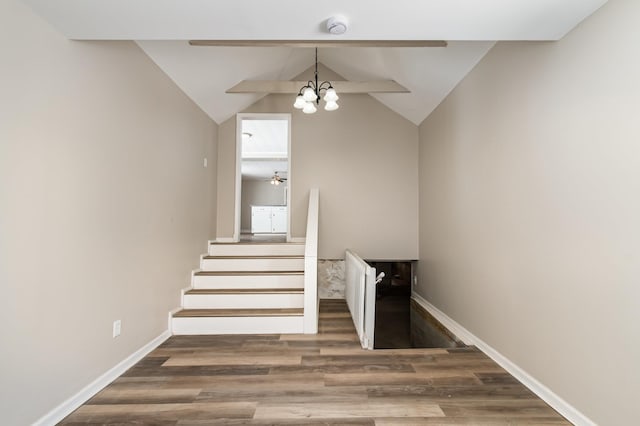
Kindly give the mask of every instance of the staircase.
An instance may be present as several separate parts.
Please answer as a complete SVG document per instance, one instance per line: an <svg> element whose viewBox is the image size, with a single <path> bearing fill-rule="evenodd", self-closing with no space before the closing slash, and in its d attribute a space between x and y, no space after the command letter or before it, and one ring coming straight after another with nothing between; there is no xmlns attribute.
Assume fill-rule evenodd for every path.
<svg viewBox="0 0 640 426"><path fill-rule="evenodd" d="M200 263L201 270L193 273L191 289L183 291L182 308L172 316L172 334L241 334L304 333L304 327L305 245L300 243L220 243L210 242L207 255L202 256Z"/></svg>

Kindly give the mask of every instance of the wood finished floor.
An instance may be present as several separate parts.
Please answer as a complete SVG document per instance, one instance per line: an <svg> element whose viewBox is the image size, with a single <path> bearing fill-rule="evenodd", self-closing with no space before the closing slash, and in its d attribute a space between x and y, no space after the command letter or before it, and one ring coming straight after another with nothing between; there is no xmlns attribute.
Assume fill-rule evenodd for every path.
<svg viewBox="0 0 640 426"><path fill-rule="evenodd" d="M61 424L246 425L566 425L566 420L481 352L473 348L439 349L408 349L367 351L361 350L345 302L322 300L318 335L174 336L65 419Z"/></svg>

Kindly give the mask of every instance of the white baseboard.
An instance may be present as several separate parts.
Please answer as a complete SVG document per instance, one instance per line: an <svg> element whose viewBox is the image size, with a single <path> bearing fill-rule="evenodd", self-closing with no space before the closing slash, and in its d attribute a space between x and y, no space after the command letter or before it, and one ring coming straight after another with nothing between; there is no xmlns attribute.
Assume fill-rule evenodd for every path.
<svg viewBox="0 0 640 426"><path fill-rule="evenodd" d="M84 388L32 424L35 426L44 426L55 425L78 408L84 403L121 375L171 336L170 330L167 330L106 372Z"/></svg>
<svg viewBox="0 0 640 426"><path fill-rule="evenodd" d="M510 360L458 323L452 319L418 294L414 292L412 295L413 300L425 309L439 321L456 336L468 345L474 345L522 383L534 393L576 426L596 426L596 423L591 420L582 413Z"/></svg>
<svg viewBox="0 0 640 426"><path fill-rule="evenodd" d="M477 343L477 338L465 328L453 320L425 299L415 292L412 292L412 298L427 311L466 345L475 345L479 347Z"/></svg>

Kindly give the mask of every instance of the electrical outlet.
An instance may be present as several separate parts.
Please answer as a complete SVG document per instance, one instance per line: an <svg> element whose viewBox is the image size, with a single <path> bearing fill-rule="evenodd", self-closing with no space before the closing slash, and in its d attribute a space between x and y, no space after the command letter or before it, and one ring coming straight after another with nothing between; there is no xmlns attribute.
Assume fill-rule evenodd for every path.
<svg viewBox="0 0 640 426"><path fill-rule="evenodd" d="M113 322L113 339L121 334L121 320L117 320Z"/></svg>
<svg viewBox="0 0 640 426"><path fill-rule="evenodd" d="M203 164L204 168L207 168L208 166L208 159L206 158L204 158Z"/></svg>

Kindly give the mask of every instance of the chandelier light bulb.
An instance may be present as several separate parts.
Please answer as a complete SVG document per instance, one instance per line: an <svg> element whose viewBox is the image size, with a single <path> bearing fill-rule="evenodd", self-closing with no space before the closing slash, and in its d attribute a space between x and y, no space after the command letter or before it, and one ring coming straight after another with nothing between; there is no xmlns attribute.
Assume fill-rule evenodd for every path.
<svg viewBox="0 0 640 426"><path fill-rule="evenodd" d="M306 102L302 95L301 97L300 94L298 97L297 95L295 102L293 106L297 109L301 109L305 107Z"/></svg>
<svg viewBox="0 0 640 426"><path fill-rule="evenodd" d="M327 102L326 103L324 109L328 111L333 111L338 109L339 107L339 105L334 101L329 101Z"/></svg>
<svg viewBox="0 0 640 426"><path fill-rule="evenodd" d="M304 112L302 113L310 114L315 113L317 109L316 108L313 102L307 102L302 111Z"/></svg>
<svg viewBox="0 0 640 426"><path fill-rule="evenodd" d="M334 102L338 100L339 98L335 90L336 89L330 88L326 91L326 93L323 99L327 102Z"/></svg>
<svg viewBox="0 0 640 426"><path fill-rule="evenodd" d="M317 96L314 90L310 87L306 87L303 92L303 99L308 102L312 102L317 100Z"/></svg>

